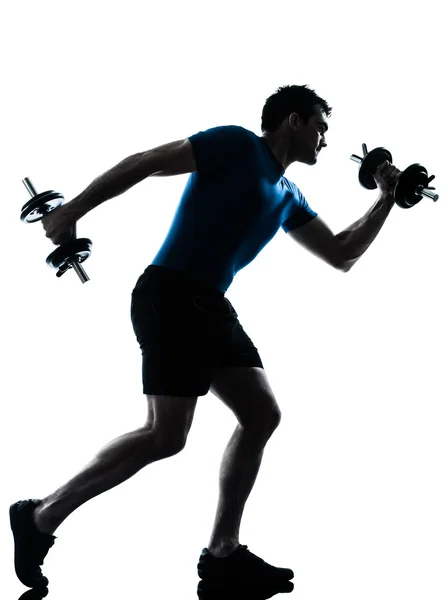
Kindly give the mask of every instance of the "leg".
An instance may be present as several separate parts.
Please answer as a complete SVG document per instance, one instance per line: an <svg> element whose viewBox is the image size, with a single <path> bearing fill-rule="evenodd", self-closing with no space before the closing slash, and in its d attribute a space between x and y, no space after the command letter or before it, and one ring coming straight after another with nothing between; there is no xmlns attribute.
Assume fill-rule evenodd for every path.
<svg viewBox="0 0 448 600"><path fill-rule="evenodd" d="M210 552L216 556L225 556L238 546L240 525L245 504L255 482L261 463L265 445L280 422L281 414L263 368L226 367L218 370L210 390L233 411L239 423L225 451L222 461L219 482L220 489L216 517L208 548Z"/></svg>
<svg viewBox="0 0 448 600"><path fill-rule="evenodd" d="M152 429L154 425L155 417L154 400L154 396L151 396L147 395L148 407L148 415L147 420L145 424L145 428L150 429Z"/></svg>
<svg viewBox="0 0 448 600"><path fill-rule="evenodd" d="M52 494L46 497L37 508L34 514L35 525L43 532L52 534L71 513L87 501L120 484L134 475L148 464L176 454L184 447L192 422L197 401L197 397L147 396L149 408L148 420L145 426L132 432L127 433L111 442L99 452L97 456L75 477Z"/></svg>

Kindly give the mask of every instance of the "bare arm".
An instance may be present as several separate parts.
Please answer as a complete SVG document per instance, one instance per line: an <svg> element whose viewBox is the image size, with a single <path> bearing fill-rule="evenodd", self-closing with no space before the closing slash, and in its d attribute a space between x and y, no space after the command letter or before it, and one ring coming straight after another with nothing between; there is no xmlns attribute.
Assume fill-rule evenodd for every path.
<svg viewBox="0 0 448 600"><path fill-rule="evenodd" d="M392 194L380 193L377 201L363 217L335 236L340 242L342 247L345 265L346 265L345 271L350 270L368 248L377 236L390 212L395 202Z"/></svg>
<svg viewBox="0 0 448 600"><path fill-rule="evenodd" d="M188 138L166 144L147 151L130 156L119 163L114 167L97 178L78 196L69 203L81 219L85 214L105 201L122 194L138 183L151 176L170 176L190 173L196 171L196 166L191 144Z"/></svg>

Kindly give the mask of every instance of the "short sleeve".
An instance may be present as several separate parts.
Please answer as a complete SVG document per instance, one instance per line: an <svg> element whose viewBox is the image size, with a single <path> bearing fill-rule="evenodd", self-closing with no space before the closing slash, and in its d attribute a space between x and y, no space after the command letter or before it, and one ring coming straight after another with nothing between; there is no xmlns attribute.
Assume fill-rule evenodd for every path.
<svg viewBox="0 0 448 600"><path fill-rule="evenodd" d="M249 132L243 128L238 126L220 126L196 133L188 138L192 146L198 172L211 172L224 169L241 160L244 158L245 153L249 152Z"/></svg>
<svg viewBox="0 0 448 600"><path fill-rule="evenodd" d="M316 217L319 214L312 210L302 193L301 193L295 185L296 194L294 198L293 206L290 212L290 216L282 223L282 229L286 232L306 224Z"/></svg>

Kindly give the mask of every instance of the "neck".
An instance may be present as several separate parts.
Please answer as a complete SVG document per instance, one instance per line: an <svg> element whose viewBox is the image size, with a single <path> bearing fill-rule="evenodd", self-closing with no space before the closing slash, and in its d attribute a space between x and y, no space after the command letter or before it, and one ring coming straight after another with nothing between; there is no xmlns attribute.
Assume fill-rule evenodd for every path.
<svg viewBox="0 0 448 600"><path fill-rule="evenodd" d="M285 140L284 136L281 137L276 134L264 133L262 137L264 139L271 151L279 162L283 167L286 172L287 167L293 162L289 157L289 153L290 145L289 140Z"/></svg>

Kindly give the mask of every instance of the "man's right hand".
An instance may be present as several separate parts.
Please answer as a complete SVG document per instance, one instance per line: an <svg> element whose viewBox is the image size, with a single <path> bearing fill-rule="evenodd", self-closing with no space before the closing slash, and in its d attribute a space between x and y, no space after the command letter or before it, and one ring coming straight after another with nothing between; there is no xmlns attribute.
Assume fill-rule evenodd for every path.
<svg viewBox="0 0 448 600"><path fill-rule="evenodd" d="M55 245L60 245L67 242L72 241L76 238L76 222L81 216L79 209L76 208L69 202L52 211L45 217L41 221L47 236Z"/></svg>
<svg viewBox="0 0 448 600"><path fill-rule="evenodd" d="M390 161L384 161L377 169L373 177L379 189L382 194L392 194L394 190L396 184L401 174L401 172L393 165L388 162Z"/></svg>

